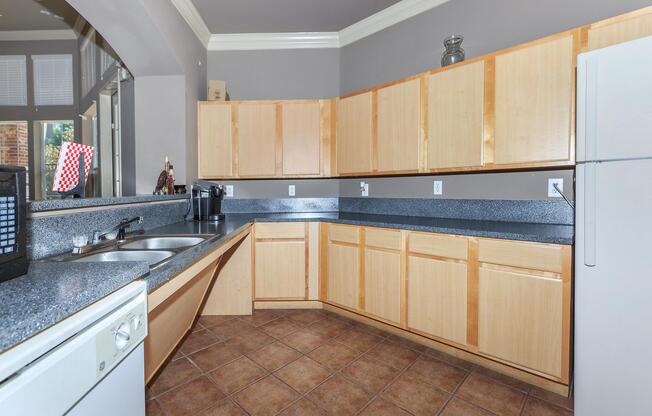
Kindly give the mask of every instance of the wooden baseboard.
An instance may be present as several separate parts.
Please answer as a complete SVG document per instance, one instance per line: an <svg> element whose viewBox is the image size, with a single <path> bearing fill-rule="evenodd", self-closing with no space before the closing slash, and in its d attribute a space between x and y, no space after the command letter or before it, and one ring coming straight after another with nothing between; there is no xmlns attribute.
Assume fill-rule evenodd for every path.
<svg viewBox="0 0 652 416"><path fill-rule="evenodd" d="M254 301L254 309L323 309L323 305L321 301L307 301Z"/></svg>
<svg viewBox="0 0 652 416"><path fill-rule="evenodd" d="M569 390L568 386L498 362L492 360L445 344L370 318L327 303L323 303L323 309L327 311L335 313L345 317L377 328L420 344L495 371L563 396L568 396Z"/></svg>

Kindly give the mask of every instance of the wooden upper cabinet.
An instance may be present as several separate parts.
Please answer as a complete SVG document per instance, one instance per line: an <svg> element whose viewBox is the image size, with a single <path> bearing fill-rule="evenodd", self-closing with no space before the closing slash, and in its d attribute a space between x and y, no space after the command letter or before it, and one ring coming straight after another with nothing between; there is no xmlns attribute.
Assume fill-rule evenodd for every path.
<svg viewBox="0 0 652 416"><path fill-rule="evenodd" d="M573 104L573 35L569 35L538 43L496 56L495 61L495 129L494 160L495 164L518 164L562 161L571 161L571 139Z"/></svg>
<svg viewBox="0 0 652 416"><path fill-rule="evenodd" d="M372 92L361 94L339 99L337 106L337 170L339 174L367 173L372 171Z"/></svg>
<svg viewBox="0 0 652 416"><path fill-rule="evenodd" d="M435 73L429 76L428 83L428 156L427 169L433 169L480 166L483 162L483 136L484 128L483 124L484 106L484 61L465 65Z"/></svg>
<svg viewBox="0 0 652 416"><path fill-rule="evenodd" d="M263 103L251 102L251 103L238 103L237 129L238 141L238 176L276 176L276 140L277 136L276 103Z"/></svg>
<svg viewBox="0 0 652 416"><path fill-rule="evenodd" d="M418 171L419 166L420 130L420 79L414 79L377 90L377 148L378 172Z"/></svg>
<svg viewBox="0 0 652 416"><path fill-rule="evenodd" d="M233 176L232 153L232 108L230 104L226 103L198 103L198 158L199 170L198 174L199 178L206 179L229 177Z"/></svg>
<svg viewBox="0 0 652 416"><path fill-rule="evenodd" d="M645 9L642 14L633 16L630 18L617 18L608 20L591 26L588 32L588 49L593 50L652 35L652 9Z"/></svg>
<svg viewBox="0 0 652 416"><path fill-rule="evenodd" d="M307 102L285 102L281 103L282 113L282 145L283 175L320 175L320 106L318 101L309 101Z"/></svg>

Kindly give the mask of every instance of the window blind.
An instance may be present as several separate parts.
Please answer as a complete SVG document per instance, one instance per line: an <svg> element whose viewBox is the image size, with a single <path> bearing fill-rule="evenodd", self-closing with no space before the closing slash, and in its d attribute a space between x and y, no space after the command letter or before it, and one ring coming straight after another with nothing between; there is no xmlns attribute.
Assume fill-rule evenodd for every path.
<svg viewBox="0 0 652 416"><path fill-rule="evenodd" d="M60 55L33 55L34 89L35 106L62 105L73 105L74 101L73 96L73 65L72 55L68 54Z"/></svg>
<svg viewBox="0 0 652 416"><path fill-rule="evenodd" d="M27 106L26 55L0 55L0 106Z"/></svg>
<svg viewBox="0 0 652 416"><path fill-rule="evenodd" d="M97 49L95 41L95 31L83 42L80 52L81 64L81 75L82 81L81 83L82 97L85 97L89 93L96 83L96 57Z"/></svg>
<svg viewBox="0 0 652 416"><path fill-rule="evenodd" d="M103 49L100 49L101 63L101 75L102 79L105 73L116 61L108 52Z"/></svg>

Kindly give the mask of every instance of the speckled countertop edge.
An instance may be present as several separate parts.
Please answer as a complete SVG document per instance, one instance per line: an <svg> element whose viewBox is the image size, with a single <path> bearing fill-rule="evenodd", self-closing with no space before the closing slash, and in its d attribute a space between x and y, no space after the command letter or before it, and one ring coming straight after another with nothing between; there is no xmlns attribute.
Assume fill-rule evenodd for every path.
<svg viewBox="0 0 652 416"><path fill-rule="evenodd" d="M56 210L74 209L90 207L108 206L129 204L155 202L160 202L180 200L184 200L189 198L189 194L179 194L177 195L142 195L121 197L101 198L65 199L42 200L29 202L27 210L29 213L42 212Z"/></svg>
<svg viewBox="0 0 652 416"><path fill-rule="evenodd" d="M29 271L26 275L0 283L0 353L69 317L133 281L142 277L149 273L149 266L143 262L107 263L65 262L31 263Z"/></svg>

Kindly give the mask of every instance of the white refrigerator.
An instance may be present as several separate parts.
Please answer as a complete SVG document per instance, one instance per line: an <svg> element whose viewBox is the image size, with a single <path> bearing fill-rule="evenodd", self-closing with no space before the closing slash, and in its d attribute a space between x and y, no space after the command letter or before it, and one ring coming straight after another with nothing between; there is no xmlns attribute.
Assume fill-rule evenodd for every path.
<svg viewBox="0 0 652 416"><path fill-rule="evenodd" d="M580 416L621 415L636 416L652 416L652 36L579 55L578 59L577 88L577 144L575 272L574 373L575 415Z"/></svg>

